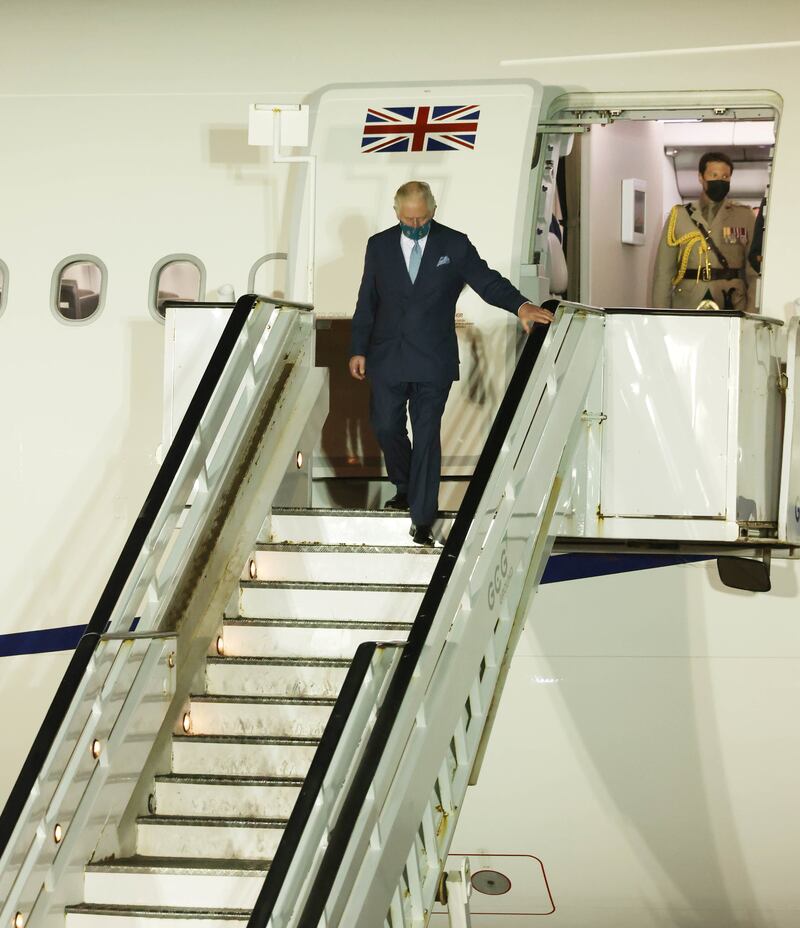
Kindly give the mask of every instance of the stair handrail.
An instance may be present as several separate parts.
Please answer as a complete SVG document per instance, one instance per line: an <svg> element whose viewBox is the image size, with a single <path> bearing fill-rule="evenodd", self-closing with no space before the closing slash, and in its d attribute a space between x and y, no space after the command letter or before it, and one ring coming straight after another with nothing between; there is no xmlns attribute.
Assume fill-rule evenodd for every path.
<svg viewBox="0 0 800 928"><path fill-rule="evenodd" d="M116 606L130 580L146 541L155 527L184 461L191 449L202 419L209 407L253 311L263 303L275 310L289 309L312 313L314 307L310 304L247 293L236 302L180 424L89 621L78 643L0 816L0 862L8 848L23 812L37 789L37 783L73 703ZM179 302L180 307L192 307L193 303ZM264 318L263 329L267 327L270 319ZM214 306L231 306L216 302ZM109 629L122 632L128 629Z"/></svg>

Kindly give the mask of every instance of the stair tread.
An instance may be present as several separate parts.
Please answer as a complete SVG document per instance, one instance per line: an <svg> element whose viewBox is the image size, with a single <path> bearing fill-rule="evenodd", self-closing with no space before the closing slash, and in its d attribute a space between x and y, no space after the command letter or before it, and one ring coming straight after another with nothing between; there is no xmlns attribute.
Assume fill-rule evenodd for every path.
<svg viewBox="0 0 800 928"><path fill-rule="evenodd" d="M257 777L244 775L240 776L205 774L162 774L155 777L155 782L172 783L178 783L203 786L211 786L215 785L230 786L302 786L304 777L278 776L263 776Z"/></svg>
<svg viewBox="0 0 800 928"><path fill-rule="evenodd" d="M408 545L385 545L342 543L321 543L283 541L279 542L257 542L256 551L275 552L316 553L379 554L407 554L425 556L438 556L441 552L441 548L437 548L417 545L410 541Z"/></svg>
<svg viewBox="0 0 800 928"><path fill-rule="evenodd" d="M270 861L247 859L150 857L143 855L134 855L127 858L120 858L89 863L86 868L87 872L104 872L127 873L154 872L204 874L213 875L228 873L236 874L243 873L266 874Z"/></svg>
<svg viewBox="0 0 800 928"><path fill-rule="evenodd" d="M245 589L278 589L301 590L318 590L352 592L415 592L425 592L428 588L428 584L410 583L406 584L396 583L366 583L344 582L306 581L293 581L275 580L269 581L245 580L240 582L240 588Z"/></svg>
<svg viewBox="0 0 800 928"><path fill-rule="evenodd" d="M212 816L182 815L142 815L137 817L137 823L146 825L169 826L175 825L183 827L200 826L233 828L237 827L260 828L285 828L288 821L288 818L261 818L245 817L239 818Z"/></svg>
<svg viewBox="0 0 800 928"><path fill-rule="evenodd" d="M292 706L296 707L313 706L332 707L336 701L335 697L275 696L221 695L204 694L195 694L190 697L192 703L205 704L221 704L251 706L269 705L280 706Z"/></svg>
<svg viewBox="0 0 800 928"><path fill-rule="evenodd" d="M141 917L201 918L221 920L236 920L249 919L251 914L250 910L232 909L213 909L157 906L135 906L85 903L66 906L64 911L71 914L116 915L125 915Z"/></svg>
<svg viewBox="0 0 800 928"><path fill-rule="evenodd" d="M206 661L207 665L226 665L239 664L269 666L280 666L349 667L353 659L343 658L320 658L311 656L303 657L288 656L284 657L235 656L209 656Z"/></svg>
<svg viewBox="0 0 800 928"><path fill-rule="evenodd" d="M272 511L272 515L283 515L319 517L329 516L336 517L381 517L389 519L402 518L409 519L409 513L405 511L399 511L383 509L347 509L325 508L289 507L275 507ZM447 510L439 512L439 519L451 519L458 515L456 511Z"/></svg>
<svg viewBox="0 0 800 928"><path fill-rule="evenodd" d="M224 617L223 625L231 627L266 627L287 628L291 627L308 628L334 628L347 631L371 629L408 630L412 625L413 621L360 621L356 623L340 620L315 619L275 618L253 618L242 616Z"/></svg>
<svg viewBox="0 0 800 928"><path fill-rule="evenodd" d="M292 746L317 746L321 738L288 736L268 736L239 734L231 735L185 734L173 734L173 741L184 743L209 743L255 745L261 744L265 745Z"/></svg>

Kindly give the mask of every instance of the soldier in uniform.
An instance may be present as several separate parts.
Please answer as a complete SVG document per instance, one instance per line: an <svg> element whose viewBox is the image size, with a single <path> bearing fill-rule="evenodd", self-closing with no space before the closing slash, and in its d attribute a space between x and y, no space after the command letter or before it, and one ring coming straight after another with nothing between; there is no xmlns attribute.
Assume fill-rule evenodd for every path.
<svg viewBox="0 0 800 928"><path fill-rule="evenodd" d="M733 166L729 156L719 152L706 152L699 161L699 175L703 191L698 201L673 207L663 230L656 257L652 301L654 307L695 309L699 306L730 310L754 311L757 274L747 259L753 238L755 217L749 206L727 199Z"/></svg>

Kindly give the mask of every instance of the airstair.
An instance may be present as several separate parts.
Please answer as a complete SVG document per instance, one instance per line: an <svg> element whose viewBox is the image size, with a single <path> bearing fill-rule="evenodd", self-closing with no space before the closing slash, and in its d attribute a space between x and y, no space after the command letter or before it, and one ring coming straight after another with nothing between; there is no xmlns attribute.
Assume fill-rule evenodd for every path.
<svg viewBox="0 0 800 928"><path fill-rule="evenodd" d="M298 448L327 413L326 373L313 365L313 320L306 307L248 296L237 303L0 819L0 925L27 926L328 926L424 925L436 901L451 891L451 916L457 924L456 879L443 879L445 861L468 784L476 779L510 658L553 543L553 519L579 433L587 392L602 349L604 313L563 303L554 324L529 336L459 512L445 515L442 547L411 547L406 515L277 508L281 487L299 464Z"/></svg>

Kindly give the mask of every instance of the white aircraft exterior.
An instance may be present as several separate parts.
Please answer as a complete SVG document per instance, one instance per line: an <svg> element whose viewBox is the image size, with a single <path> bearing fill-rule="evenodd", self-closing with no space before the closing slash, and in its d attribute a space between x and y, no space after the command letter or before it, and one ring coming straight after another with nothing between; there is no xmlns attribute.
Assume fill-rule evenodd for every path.
<svg viewBox="0 0 800 928"><path fill-rule="evenodd" d="M716 101L778 107L761 312L785 320L800 306L796 251L800 198L793 172L800 139L800 13L789 1L704 7L681 0L667 7L623 1L605 9L581 0L560 10L532 3L474 4L175 4L103 5L78 0L72 5L6 3L0 14L0 259L7 268L0 322L0 419L3 423L0 693L7 720L0 797L8 793L69 659L69 643L88 618L158 467L163 408L164 328L147 307L151 270L166 255L198 255L205 267L204 294L213 299L224 284L246 293L249 269L260 256L298 248L298 167L273 164L270 150L247 146L247 107L256 101L315 102L326 87L355 84L534 81L543 86L542 115L564 94L581 94L606 110L638 104L709 107ZM794 926L800 914L794 862L800 849L797 796L800 750L795 724L800 695L797 565L773 561L771 593L753 594L724 588L711 561L546 583L518 648L485 764L462 814L453 851L504 870L517 888L507 908L474 908L478 928L552 924L579 926ZM50 309L52 271L69 255L97 255L108 273L101 311L84 325L67 325ZM491 256L493 177L476 178L468 202L440 198L438 218L466 230L481 251ZM317 240L350 252L395 220L389 202L375 205L374 227L319 228ZM358 276L347 270L329 316L352 310ZM294 275L292 297L305 299L303 275ZM327 190L324 223L336 215Z"/></svg>

